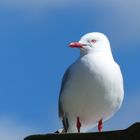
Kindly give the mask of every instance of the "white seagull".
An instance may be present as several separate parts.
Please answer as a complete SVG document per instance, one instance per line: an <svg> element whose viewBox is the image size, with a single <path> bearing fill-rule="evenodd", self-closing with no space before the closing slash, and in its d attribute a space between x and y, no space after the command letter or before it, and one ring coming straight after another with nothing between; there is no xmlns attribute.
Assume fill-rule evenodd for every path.
<svg viewBox="0 0 140 140"><path fill-rule="evenodd" d="M85 35L81 38L79 42L73 42L69 44L70 47L75 48L80 48L80 57L71 65L69 67L66 71L63 78L60 92L59 101L59 115L63 123L64 131L68 133L81 132L86 132L97 125L100 133L102 130L103 121L108 120L120 107L122 103L124 95L123 83L123 79L119 65L114 61L111 50L109 41L105 35L101 33L97 32L93 32Z"/></svg>

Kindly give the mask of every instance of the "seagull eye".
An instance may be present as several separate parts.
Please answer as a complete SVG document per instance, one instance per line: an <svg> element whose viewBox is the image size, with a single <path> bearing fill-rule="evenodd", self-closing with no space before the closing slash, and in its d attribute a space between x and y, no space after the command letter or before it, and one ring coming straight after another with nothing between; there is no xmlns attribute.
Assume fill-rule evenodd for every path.
<svg viewBox="0 0 140 140"><path fill-rule="evenodd" d="M96 43L96 40L92 39L91 41L92 43Z"/></svg>

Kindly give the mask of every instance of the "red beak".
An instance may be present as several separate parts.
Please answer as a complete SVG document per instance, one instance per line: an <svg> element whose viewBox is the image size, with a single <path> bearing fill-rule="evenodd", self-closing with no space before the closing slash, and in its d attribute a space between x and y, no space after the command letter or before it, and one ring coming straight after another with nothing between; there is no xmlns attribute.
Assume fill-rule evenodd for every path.
<svg viewBox="0 0 140 140"><path fill-rule="evenodd" d="M82 44L78 42L73 42L69 44L69 47L74 48L83 48L84 45L85 47L85 44Z"/></svg>

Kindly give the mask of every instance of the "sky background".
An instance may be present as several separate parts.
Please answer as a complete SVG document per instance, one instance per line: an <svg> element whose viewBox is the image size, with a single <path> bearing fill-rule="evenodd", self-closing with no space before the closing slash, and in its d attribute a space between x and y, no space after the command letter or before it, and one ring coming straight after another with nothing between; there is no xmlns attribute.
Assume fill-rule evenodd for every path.
<svg viewBox="0 0 140 140"><path fill-rule="evenodd" d="M120 66L124 77L125 97L122 107L117 114L104 124L104 130L124 129L133 123L140 120L140 101L140 86L139 88L140 78L139 74L140 70L140 7L140 0L129 0L125 1L119 0L76 0L1 0L0 3L0 139L7 140L16 140L23 139L26 135L41 133L41 134L53 132L62 126L58 116L57 106L61 80L66 68L79 56L79 50L68 48L68 43L72 41L78 41L80 37L89 32L101 32L107 35L110 41L114 58Z"/></svg>

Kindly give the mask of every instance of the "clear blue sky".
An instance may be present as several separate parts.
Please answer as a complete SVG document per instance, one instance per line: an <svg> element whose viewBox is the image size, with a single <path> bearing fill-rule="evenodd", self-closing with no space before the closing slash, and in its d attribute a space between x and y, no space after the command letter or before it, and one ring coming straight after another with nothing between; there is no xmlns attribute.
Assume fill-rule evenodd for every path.
<svg viewBox="0 0 140 140"><path fill-rule="evenodd" d="M128 127L131 124L139 120L140 112L139 108L140 90L139 84L140 80L139 74L140 70L140 16L140 0L130 0L126 1L118 0L83 0L81 3L81 0L33 0L2 0L0 3L0 139L9 140L13 139L18 140L30 134L39 133L44 133L53 132L62 126L58 116L57 106L61 80L65 70L79 55L79 51L75 49L71 49L67 47L69 42L74 41L78 41L83 34L96 31L102 32L108 36L112 47L112 50L115 60L120 64L124 78L125 94L124 102L120 111L110 120L105 123L104 130L120 129Z"/></svg>

